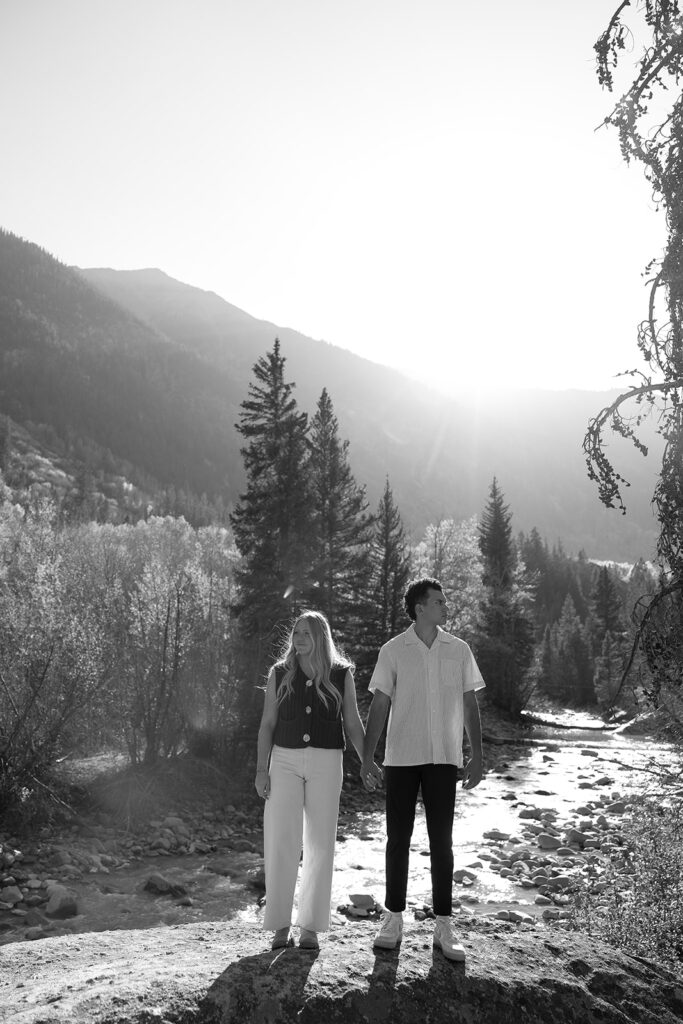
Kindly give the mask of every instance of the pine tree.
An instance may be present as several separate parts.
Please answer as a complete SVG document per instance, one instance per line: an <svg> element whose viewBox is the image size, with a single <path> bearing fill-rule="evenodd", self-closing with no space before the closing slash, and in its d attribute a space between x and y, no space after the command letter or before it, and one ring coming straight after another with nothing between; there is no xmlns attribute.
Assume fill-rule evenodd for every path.
<svg viewBox="0 0 683 1024"><path fill-rule="evenodd" d="M538 683L543 692L551 696L557 696L558 675L557 671L558 655L551 627L547 625L544 630L538 661Z"/></svg>
<svg viewBox="0 0 683 1024"><path fill-rule="evenodd" d="M599 703L604 706L609 706L616 697L619 691L625 661L624 656L625 655L623 640L613 637L611 633L606 631L602 643L599 657L595 659L593 684L596 697Z"/></svg>
<svg viewBox="0 0 683 1024"><path fill-rule="evenodd" d="M493 702L511 714L518 714L526 703L531 687L528 671L533 661L534 649L534 625L529 611L530 591L518 562L511 531L511 514L494 477L488 503L481 518L479 530L479 541L483 562L483 579L485 586L485 596L481 605L475 643L476 656Z"/></svg>
<svg viewBox="0 0 683 1024"><path fill-rule="evenodd" d="M497 589L508 589L511 585L516 564L516 555L512 540L511 517L508 506L504 503L503 496L494 477L490 490L489 501L481 517L479 529L479 543L484 563L484 584Z"/></svg>
<svg viewBox="0 0 683 1024"><path fill-rule="evenodd" d="M359 612L367 596L366 591L369 572L369 544L372 524L364 488L357 485L348 462L349 441L340 441L338 424L328 392L324 388L310 426L310 479L314 520L312 565L310 574L311 586L306 597L310 605L324 612L345 643L355 640L360 625Z"/></svg>
<svg viewBox="0 0 683 1024"><path fill-rule="evenodd" d="M623 632L624 626L622 604L613 578L606 565L602 566L599 570L595 584L591 595L592 609L597 628L597 638L601 647L605 634L609 631L614 637Z"/></svg>
<svg viewBox="0 0 683 1024"><path fill-rule="evenodd" d="M374 520L373 533L370 547L372 563L369 591L371 612L365 633L366 643L375 656L381 645L409 624L403 605L403 596L410 577L410 556L400 513L395 503L388 477Z"/></svg>
<svg viewBox="0 0 683 1024"><path fill-rule="evenodd" d="M578 615L572 598L569 594L565 600L560 620L553 629L553 636L557 652L557 681L553 689L559 700L575 705L583 706L595 703L595 692L593 686L594 669L591 652L591 648L586 631Z"/></svg>
<svg viewBox="0 0 683 1024"><path fill-rule="evenodd" d="M252 680L261 674L278 638L278 628L296 610L309 584L308 574L312 520L308 469L307 415L298 411L293 393L294 384L284 380L285 359L280 353L280 343L276 338L272 351L259 358L253 369L255 380L251 382L236 429L248 442L241 449L247 480L246 489L230 517L237 547L243 559L237 575L240 593L237 609L246 652L245 668Z"/></svg>

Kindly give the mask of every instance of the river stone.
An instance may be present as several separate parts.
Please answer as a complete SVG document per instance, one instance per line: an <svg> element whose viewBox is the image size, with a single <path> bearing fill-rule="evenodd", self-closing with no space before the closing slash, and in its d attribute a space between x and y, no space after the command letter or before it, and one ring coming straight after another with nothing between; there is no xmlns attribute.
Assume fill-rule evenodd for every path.
<svg viewBox="0 0 683 1024"><path fill-rule="evenodd" d="M15 885L9 885L4 887L0 891L0 901L6 905L13 906L23 900L23 895L21 889Z"/></svg>
<svg viewBox="0 0 683 1024"><path fill-rule="evenodd" d="M349 899L353 907L367 910L376 907L376 900L372 894L364 893L355 893L349 895Z"/></svg>
<svg viewBox="0 0 683 1024"><path fill-rule="evenodd" d="M457 869L453 874L454 882L461 883L467 880L473 881L477 879L476 873L464 868L462 869Z"/></svg>
<svg viewBox="0 0 683 1024"><path fill-rule="evenodd" d="M538 834L537 840L539 848L545 850L556 850L562 846L561 840L554 836L547 833Z"/></svg>
<svg viewBox="0 0 683 1024"><path fill-rule="evenodd" d="M509 913L509 920L515 923L535 924L535 918L531 915L521 911L511 910Z"/></svg>
<svg viewBox="0 0 683 1024"><path fill-rule="evenodd" d="M574 843L578 844L579 846L583 847L586 841L589 837L584 833L575 828L569 828L565 834L565 840L568 845Z"/></svg>
<svg viewBox="0 0 683 1024"><path fill-rule="evenodd" d="M52 886L49 900L45 908L45 912L51 917L62 919L78 916L78 909L76 900L74 895L64 887L59 885Z"/></svg>
<svg viewBox="0 0 683 1024"><path fill-rule="evenodd" d="M622 814L626 811L627 807L626 803L623 801L617 801L606 806L605 809L608 813L615 814Z"/></svg>
<svg viewBox="0 0 683 1024"><path fill-rule="evenodd" d="M502 831L498 829L493 829L483 833L483 837L490 840L497 841L506 841L510 839L510 834Z"/></svg>
<svg viewBox="0 0 683 1024"><path fill-rule="evenodd" d="M157 895L170 895L175 897L187 895L187 891L184 886L175 884L171 882L160 873L152 873L146 880L143 886L143 889Z"/></svg>

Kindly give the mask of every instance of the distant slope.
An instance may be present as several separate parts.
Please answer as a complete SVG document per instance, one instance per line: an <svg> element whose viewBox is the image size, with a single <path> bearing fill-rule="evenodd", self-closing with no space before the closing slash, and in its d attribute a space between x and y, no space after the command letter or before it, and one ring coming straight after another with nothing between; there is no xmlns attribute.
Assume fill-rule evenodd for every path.
<svg viewBox="0 0 683 1024"><path fill-rule="evenodd" d="M652 552L656 529L649 504L658 466L654 454L648 461L618 439L611 442L624 476L633 484L627 492L630 513L626 518L599 505L595 486L588 480L581 444L588 420L615 394L578 391L485 393L482 400L464 395L452 401L396 372L334 346L254 318L213 294L178 282L157 270L119 271L83 270L85 278L171 339L197 352L231 373L230 399L237 409L251 377L252 364L279 336L300 405L311 412L324 385L331 393L344 434L351 442L351 457L357 479L367 483L373 502L378 498L387 471L406 522L417 532L438 517L460 518L480 513L495 473L513 512L513 528L528 531L535 525L551 544L561 540L569 552L586 551L590 556L628 559ZM485 364L477 387L485 382Z"/></svg>
<svg viewBox="0 0 683 1024"><path fill-rule="evenodd" d="M535 525L551 544L561 539L567 551L585 550L590 557L626 560L652 553L655 531L649 504L658 463L622 446L619 467L632 484L628 517L602 509L586 473L580 446L587 420L607 401L610 395L575 392L486 395L482 403L467 396L452 401L401 374L332 345L256 319L213 294L174 280L160 271L76 270L65 266L36 245L0 231L0 410L27 431L37 453L41 438L59 438L62 448L96 450L103 462L114 461L113 475L138 469L140 479L235 501L243 484L239 434L234 429L255 361L279 338L300 407L312 413L323 386L329 390L345 437L351 441L350 457L357 481L366 484L374 507L388 473L406 525L417 540L426 523L448 516L458 519L480 513L495 474L513 513L513 529L528 531ZM74 478L76 469L65 465L62 470Z"/></svg>
<svg viewBox="0 0 683 1024"><path fill-rule="evenodd" d="M139 467L152 477L209 493L235 486L241 467L238 454L224 439L232 430L233 420L224 403L224 386L219 373L195 353L169 340L87 283L78 273L61 264L36 246L4 233L0 234L0 410L19 424L48 424L60 438L84 438Z"/></svg>

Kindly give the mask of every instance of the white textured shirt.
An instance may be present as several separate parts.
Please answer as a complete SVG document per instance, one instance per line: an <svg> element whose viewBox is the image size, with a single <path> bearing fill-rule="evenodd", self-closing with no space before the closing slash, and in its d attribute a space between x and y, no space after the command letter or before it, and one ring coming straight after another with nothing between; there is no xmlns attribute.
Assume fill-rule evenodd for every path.
<svg viewBox="0 0 683 1024"><path fill-rule="evenodd" d="M384 693L391 699L384 764L390 766L403 766L421 764L463 764L462 744L464 726L463 693L484 688L485 684L471 650L466 642L437 627L437 635L431 647L427 647L411 626L407 631L393 638L382 646L369 686L370 691Z"/></svg>

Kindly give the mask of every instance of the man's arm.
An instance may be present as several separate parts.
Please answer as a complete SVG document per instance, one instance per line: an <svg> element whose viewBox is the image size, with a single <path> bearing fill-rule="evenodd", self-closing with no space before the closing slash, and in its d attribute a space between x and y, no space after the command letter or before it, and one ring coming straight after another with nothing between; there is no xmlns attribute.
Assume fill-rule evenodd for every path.
<svg viewBox="0 0 683 1024"><path fill-rule="evenodd" d="M474 690L464 692L463 699L464 726L471 750L470 757L465 767L462 789L474 789L482 779L483 767L481 722L476 694Z"/></svg>
<svg viewBox="0 0 683 1024"><path fill-rule="evenodd" d="M367 721L362 764L360 774L365 788L373 788L367 784L379 771L381 780L381 767L374 765L374 754L386 720L391 702L390 698L381 691L375 691L372 701Z"/></svg>

